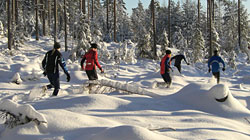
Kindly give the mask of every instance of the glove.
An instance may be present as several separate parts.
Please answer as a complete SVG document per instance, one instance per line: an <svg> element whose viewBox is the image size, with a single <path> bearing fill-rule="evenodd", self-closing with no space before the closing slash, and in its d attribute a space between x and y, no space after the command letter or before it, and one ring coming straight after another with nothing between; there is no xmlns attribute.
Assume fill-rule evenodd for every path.
<svg viewBox="0 0 250 140"><path fill-rule="evenodd" d="M47 74L44 70L43 75L46 76L47 76Z"/></svg>
<svg viewBox="0 0 250 140"><path fill-rule="evenodd" d="M187 65L190 65L190 63L187 63Z"/></svg>
<svg viewBox="0 0 250 140"><path fill-rule="evenodd" d="M225 68L223 66L222 71L225 71Z"/></svg>
<svg viewBox="0 0 250 140"><path fill-rule="evenodd" d="M211 70L210 67L208 71L210 74Z"/></svg>
<svg viewBox="0 0 250 140"><path fill-rule="evenodd" d="M104 73L104 70L101 68L100 67L101 73Z"/></svg>
<svg viewBox="0 0 250 140"><path fill-rule="evenodd" d="M69 73L65 74L67 75L67 82L69 82L71 78Z"/></svg>

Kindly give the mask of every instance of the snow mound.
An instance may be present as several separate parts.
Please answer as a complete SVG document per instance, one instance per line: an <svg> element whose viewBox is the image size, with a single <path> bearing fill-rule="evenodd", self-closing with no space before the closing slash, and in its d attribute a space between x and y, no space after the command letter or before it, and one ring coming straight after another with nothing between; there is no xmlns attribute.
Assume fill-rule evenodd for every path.
<svg viewBox="0 0 250 140"><path fill-rule="evenodd" d="M11 82L18 84L21 84L23 82L19 73L16 73L11 80Z"/></svg>
<svg viewBox="0 0 250 140"><path fill-rule="evenodd" d="M38 120L36 121L43 122L39 124L39 128L40 127L43 129L47 127L47 121L45 117L40 113L34 109L31 105L27 104L23 105L18 104L8 99L6 100L1 100L0 103L0 109L1 111L5 111L10 113L18 117L19 117L20 121L23 120L27 119L25 118L27 117L33 120Z"/></svg>
<svg viewBox="0 0 250 140"><path fill-rule="evenodd" d="M123 125L122 126L112 127L113 128L108 128L102 131L91 138L91 140L165 140L171 140L172 138L161 135L148 130L148 129L137 126Z"/></svg>
<svg viewBox="0 0 250 140"><path fill-rule="evenodd" d="M216 85L209 89L209 85L204 85L192 83L186 86L174 95L169 96L180 102L184 104L189 105L189 107L202 111L206 112L220 116L232 118L239 118L250 117L250 111L244 106L236 99L233 97L228 87L228 86L221 84Z"/></svg>

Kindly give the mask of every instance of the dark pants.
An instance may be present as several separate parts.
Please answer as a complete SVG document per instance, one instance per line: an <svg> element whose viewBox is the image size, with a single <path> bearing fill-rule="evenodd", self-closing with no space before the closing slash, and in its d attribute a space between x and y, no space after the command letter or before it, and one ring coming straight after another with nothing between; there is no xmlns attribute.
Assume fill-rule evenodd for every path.
<svg viewBox="0 0 250 140"><path fill-rule="evenodd" d="M87 74L89 80L97 80L98 78L98 77L97 73L95 69L91 70L86 70L86 74ZM90 88L94 86L94 84L90 83L89 86Z"/></svg>
<svg viewBox="0 0 250 140"><path fill-rule="evenodd" d="M175 65L175 68L176 66L180 74L181 72L181 65Z"/></svg>
<svg viewBox="0 0 250 140"><path fill-rule="evenodd" d="M220 72L214 72L212 73L213 75L217 80L217 84L219 84L220 80Z"/></svg>
<svg viewBox="0 0 250 140"><path fill-rule="evenodd" d="M57 96L58 93L60 88L60 84L59 73L48 73L47 76L49 80L50 84L48 85L47 86L48 89L54 88L53 95L56 96Z"/></svg>
<svg viewBox="0 0 250 140"><path fill-rule="evenodd" d="M166 83L170 85L172 83L172 79L170 75L171 74L167 72L161 75L163 79Z"/></svg>

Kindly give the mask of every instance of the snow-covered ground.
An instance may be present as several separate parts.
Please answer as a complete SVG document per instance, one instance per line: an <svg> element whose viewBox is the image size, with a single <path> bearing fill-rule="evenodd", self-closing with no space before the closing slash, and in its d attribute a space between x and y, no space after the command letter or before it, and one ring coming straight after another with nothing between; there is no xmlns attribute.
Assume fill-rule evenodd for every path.
<svg viewBox="0 0 250 140"><path fill-rule="evenodd" d="M42 75L41 62L44 56L45 52L51 49L54 41L47 38L42 38L39 42L32 39L28 40L25 44L19 51L14 51L11 56L6 48L6 39L0 37L0 110L9 110L13 114L25 115L38 120L44 122L42 127L33 121L29 123L12 128L4 127L4 119L0 119L0 140L157 140L180 139L204 139L245 140L250 139L250 65L245 63L245 55L239 55L237 59L238 70L236 71L227 67L226 71L221 73L221 84L217 85L215 81L207 71L206 64L187 65L183 63L183 72L181 76L176 70L172 73L173 77L173 85L169 88L151 86L156 82L163 82L159 72L159 61L144 60L137 60L137 64L128 64L122 63L118 66L110 62L101 62L106 74L99 74L99 79L107 82L121 89L136 92L137 94L113 90L104 94L89 94L81 88L87 80L85 72L80 70L79 60L75 62L67 61L68 66L71 76L71 81L67 84L65 76L61 70L61 91L57 97L51 97L52 90L47 91L45 94L41 92L41 86L48 84L47 78ZM20 81L13 83L13 78L20 77ZM68 59L68 54L62 50L64 57ZM223 99L227 99L223 102L219 102L215 99ZM110 49L113 44L106 44Z"/></svg>

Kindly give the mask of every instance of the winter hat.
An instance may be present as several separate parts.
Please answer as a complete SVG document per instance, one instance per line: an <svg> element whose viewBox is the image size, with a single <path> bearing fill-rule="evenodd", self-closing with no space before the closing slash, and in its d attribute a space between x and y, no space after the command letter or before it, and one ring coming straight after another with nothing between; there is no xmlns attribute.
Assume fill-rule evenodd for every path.
<svg viewBox="0 0 250 140"><path fill-rule="evenodd" d="M216 48L214 51L215 56L216 55L218 55L218 50Z"/></svg>
<svg viewBox="0 0 250 140"><path fill-rule="evenodd" d="M166 50L166 54L171 54L171 50Z"/></svg>
<svg viewBox="0 0 250 140"><path fill-rule="evenodd" d="M57 42L55 42L54 47L54 49L59 49L61 47L59 43Z"/></svg>
<svg viewBox="0 0 250 140"><path fill-rule="evenodd" d="M93 48L97 49L97 44L95 43L91 43L91 48Z"/></svg>

